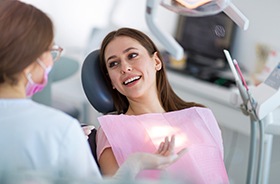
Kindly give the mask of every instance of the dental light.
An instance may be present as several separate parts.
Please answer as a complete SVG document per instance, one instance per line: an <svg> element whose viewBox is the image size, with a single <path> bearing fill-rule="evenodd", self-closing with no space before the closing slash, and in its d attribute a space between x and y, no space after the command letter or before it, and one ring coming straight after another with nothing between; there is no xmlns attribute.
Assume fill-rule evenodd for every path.
<svg viewBox="0 0 280 184"><path fill-rule="evenodd" d="M148 26L151 31L173 57L179 60L179 59L183 58L184 51L180 44L169 34L165 32L157 26L155 19L156 18L157 6L161 5L170 10L176 13L187 16L204 16L213 15L223 11L226 14L240 27L244 30L248 29L249 24L249 20L229 1L231 0L147 0L146 7L146 21Z"/></svg>

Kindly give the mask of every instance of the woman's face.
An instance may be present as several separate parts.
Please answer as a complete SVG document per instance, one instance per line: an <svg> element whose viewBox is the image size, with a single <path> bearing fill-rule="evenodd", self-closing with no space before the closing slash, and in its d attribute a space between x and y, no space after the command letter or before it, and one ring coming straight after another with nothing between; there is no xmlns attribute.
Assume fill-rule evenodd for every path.
<svg viewBox="0 0 280 184"><path fill-rule="evenodd" d="M156 93L156 72L161 69L162 65L161 61L158 57L156 52L151 57L145 48L136 40L126 36L120 36L113 39L107 46L105 50L104 56L107 70L112 83L112 87L117 90L124 95L131 99L140 98L147 95L151 92Z"/></svg>

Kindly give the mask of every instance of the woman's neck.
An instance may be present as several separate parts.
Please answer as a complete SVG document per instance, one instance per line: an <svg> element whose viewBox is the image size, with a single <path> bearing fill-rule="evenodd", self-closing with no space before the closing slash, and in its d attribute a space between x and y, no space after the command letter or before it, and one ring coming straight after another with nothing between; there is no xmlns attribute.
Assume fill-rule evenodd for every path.
<svg viewBox="0 0 280 184"><path fill-rule="evenodd" d="M141 109L137 108L129 107L127 112L124 114L129 115L139 115L151 113L163 113L166 111L163 109L157 110L149 109L151 108L147 109Z"/></svg>
<svg viewBox="0 0 280 184"><path fill-rule="evenodd" d="M5 83L0 85L0 98L26 98L25 89L20 85L12 85Z"/></svg>
<svg viewBox="0 0 280 184"><path fill-rule="evenodd" d="M151 100L149 100L143 101L144 100L137 101L133 101L129 100L129 106L127 112L124 114L129 115L138 115L150 113L161 113L165 112L165 111L161 104L159 100L155 99Z"/></svg>

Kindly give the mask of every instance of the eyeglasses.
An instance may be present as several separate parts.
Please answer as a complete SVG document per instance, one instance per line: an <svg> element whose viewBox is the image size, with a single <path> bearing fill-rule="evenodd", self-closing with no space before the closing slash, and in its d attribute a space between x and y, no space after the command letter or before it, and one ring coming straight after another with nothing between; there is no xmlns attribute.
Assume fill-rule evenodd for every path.
<svg viewBox="0 0 280 184"><path fill-rule="evenodd" d="M60 58L61 54L63 50L63 48L58 45L53 45L51 49L50 50L52 56L53 62L58 61Z"/></svg>

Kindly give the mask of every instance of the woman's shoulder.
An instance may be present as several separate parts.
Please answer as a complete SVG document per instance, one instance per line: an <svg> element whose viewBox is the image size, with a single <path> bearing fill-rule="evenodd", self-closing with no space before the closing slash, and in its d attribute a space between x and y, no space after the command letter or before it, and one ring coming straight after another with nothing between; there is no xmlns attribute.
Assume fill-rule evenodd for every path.
<svg viewBox="0 0 280 184"><path fill-rule="evenodd" d="M71 122L77 122L79 121L66 113L60 110L35 102L32 102L32 106L30 109L31 112L38 115L38 119L39 117L41 120L42 121L47 120L47 122L51 124L52 122L55 123L59 122L61 124L65 124ZM36 118L37 116L36 117L33 118Z"/></svg>
<svg viewBox="0 0 280 184"><path fill-rule="evenodd" d="M38 104L40 103L35 102L38 108L42 109L47 112L51 113L58 114L62 115L63 114L68 117L70 115L68 115L64 112L63 111L50 106L47 106L43 104Z"/></svg>

